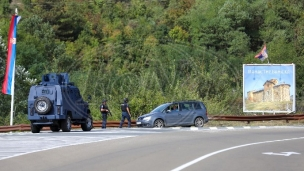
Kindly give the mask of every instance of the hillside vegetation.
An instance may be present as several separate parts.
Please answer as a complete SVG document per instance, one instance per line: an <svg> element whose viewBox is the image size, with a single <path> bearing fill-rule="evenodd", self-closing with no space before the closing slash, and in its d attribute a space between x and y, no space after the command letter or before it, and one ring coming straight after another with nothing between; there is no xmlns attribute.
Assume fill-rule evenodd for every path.
<svg viewBox="0 0 304 171"><path fill-rule="evenodd" d="M158 104L168 101L191 99L201 100L205 102L209 115L243 115L242 64L264 63L254 57L266 43L270 62L275 64L296 63L296 88L297 112L302 113L304 109L302 104L304 77L304 0L164 0L13 0L0 0L0 73L2 80L5 71L7 36L11 16L17 7L21 18L18 25L17 45L14 123L27 123L27 96L31 85L40 82L42 74L53 72L68 72L72 80L79 88L85 101L88 95L92 95L91 108L95 120L100 120L99 106L103 98L108 99L108 104L114 115L110 120L118 120L120 116L119 104L124 97L129 97L133 120L140 115L148 112ZM0 125L8 125L10 117L10 102L11 96L2 94L0 98Z"/></svg>

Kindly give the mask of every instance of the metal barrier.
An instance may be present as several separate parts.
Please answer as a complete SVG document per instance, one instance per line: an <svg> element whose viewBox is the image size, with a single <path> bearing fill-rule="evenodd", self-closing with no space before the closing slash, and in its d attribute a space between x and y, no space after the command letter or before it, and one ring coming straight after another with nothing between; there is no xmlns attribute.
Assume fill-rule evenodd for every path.
<svg viewBox="0 0 304 171"><path fill-rule="evenodd" d="M247 121L248 124L252 121L259 121L280 120L284 120L288 123L289 120L303 120L304 118L304 114L296 115L285 114L283 115L267 115L247 116L239 116L225 115L213 116L209 116L209 120L212 121ZM0 132L21 131L31 131L31 127L30 124L19 124L21 125L5 126L0 126ZM120 121L108 121L107 123L107 127L113 127L111 128L119 127ZM101 128L102 121L94 121L93 123L93 127L96 128ZM136 121L132 119L131 123L131 127L136 127ZM80 126L81 125L77 126L72 125L72 129L79 129L82 127ZM43 127L42 131L43 130L50 130L50 128L48 127ZM125 121L123 126L127 126L127 121Z"/></svg>
<svg viewBox="0 0 304 171"><path fill-rule="evenodd" d="M304 119L304 114L298 115L293 115L287 114L289 115L283 114L285 115L263 115L245 116L231 116L227 115L217 116L212 116L209 118L210 120L219 121L246 121L249 123L252 121L261 121L278 120L286 120L287 124L289 120L300 120Z"/></svg>
<svg viewBox="0 0 304 171"><path fill-rule="evenodd" d="M0 126L0 132L20 131L31 131L31 127L30 124L19 124L21 125L5 126ZM120 121L108 121L107 123L107 127L111 127L113 128L117 127L118 128L120 124ZM93 127L96 128L101 128L102 121L94 121L93 123ZM72 125L72 129L81 129L81 127L80 125L76 126L77 125ZM135 127L136 125L136 121L134 120L135 121L131 121L131 127ZM48 127L43 127L42 131L43 130L50 130L50 128ZM127 121L125 121L123 126L127 126Z"/></svg>

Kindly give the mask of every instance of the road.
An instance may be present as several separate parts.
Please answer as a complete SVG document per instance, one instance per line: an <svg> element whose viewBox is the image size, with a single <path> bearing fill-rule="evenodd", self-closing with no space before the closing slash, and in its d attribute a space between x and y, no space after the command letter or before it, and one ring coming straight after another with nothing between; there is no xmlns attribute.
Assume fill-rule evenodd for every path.
<svg viewBox="0 0 304 171"><path fill-rule="evenodd" d="M241 127L235 128L231 127L219 128L177 128L147 129L141 128L121 129L115 128L103 130L95 129L89 132L75 131L68 133L59 132L55 133L45 131L39 134L25 133L12 133L0 134L0 162L1 170L29 170L33 171L50 170L62 171L71 170L75 171L92 170L143 170L147 171L152 170L200 170L233 171L238 170L255 171L276 170L274 171L287 170L302 171L304 167L304 127L296 127L288 126L286 127Z"/></svg>

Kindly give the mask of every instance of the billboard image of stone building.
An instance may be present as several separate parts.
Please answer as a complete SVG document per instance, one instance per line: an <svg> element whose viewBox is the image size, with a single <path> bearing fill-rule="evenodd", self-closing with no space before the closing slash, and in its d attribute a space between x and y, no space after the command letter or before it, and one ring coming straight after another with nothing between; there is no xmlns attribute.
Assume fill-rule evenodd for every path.
<svg viewBox="0 0 304 171"><path fill-rule="evenodd" d="M281 113L290 113L295 112L295 84L295 64L243 64L243 111L246 112Z"/></svg>
<svg viewBox="0 0 304 171"><path fill-rule="evenodd" d="M276 102L291 101L290 92L290 85L288 84L282 83L278 84L278 80L276 79L272 79L266 81L263 86L264 88L260 90L256 91L255 90L247 92L247 100L250 102Z"/></svg>

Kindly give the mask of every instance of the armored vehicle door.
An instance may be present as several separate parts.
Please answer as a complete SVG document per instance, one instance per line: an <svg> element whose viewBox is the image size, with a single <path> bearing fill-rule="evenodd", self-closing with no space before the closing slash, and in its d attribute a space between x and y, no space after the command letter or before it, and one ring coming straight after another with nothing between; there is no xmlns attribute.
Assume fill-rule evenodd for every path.
<svg viewBox="0 0 304 171"><path fill-rule="evenodd" d="M81 111L80 107L81 107L78 102L78 100L76 96L76 92L75 89L77 89L73 86L68 85L67 87L67 91L70 105L71 108L70 108L72 112L72 115L73 119L81 119L82 117L80 113L82 113L79 111Z"/></svg>
<svg viewBox="0 0 304 171"><path fill-rule="evenodd" d="M86 118L88 116L87 114L88 106L87 102L84 101L80 94L79 89L76 88L74 89L75 93L75 100L77 108L77 112L82 118Z"/></svg>

